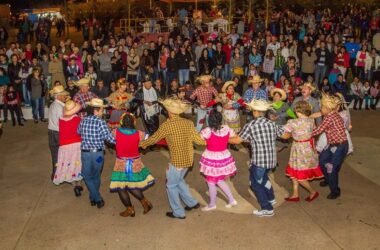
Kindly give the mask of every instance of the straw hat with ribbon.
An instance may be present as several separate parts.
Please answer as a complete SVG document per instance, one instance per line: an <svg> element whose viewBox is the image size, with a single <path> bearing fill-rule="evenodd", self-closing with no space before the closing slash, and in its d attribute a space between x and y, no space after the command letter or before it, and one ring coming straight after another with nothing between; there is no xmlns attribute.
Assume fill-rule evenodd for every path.
<svg viewBox="0 0 380 250"><path fill-rule="evenodd" d="M61 85L57 85L59 86L56 86L52 89L49 91L49 94L53 96L64 95L68 95L70 94L66 91L65 90L63 86Z"/></svg>
<svg viewBox="0 0 380 250"><path fill-rule="evenodd" d="M162 104L167 111L173 114L177 114L178 115L184 112L190 108L191 106L178 99L168 98L170 99L161 100L158 102Z"/></svg>
<svg viewBox="0 0 380 250"><path fill-rule="evenodd" d="M235 89L236 85L238 84L234 81L226 81L221 89L222 92L225 93L228 87L232 85Z"/></svg>
<svg viewBox="0 0 380 250"><path fill-rule="evenodd" d="M322 93L321 104L321 106L323 106L331 110L335 110L341 103L341 102L338 97L328 95L324 93Z"/></svg>
<svg viewBox="0 0 380 250"><path fill-rule="evenodd" d="M69 117L67 116L71 116L77 113L81 110L81 105L71 100L70 100L65 103L65 104L63 112L63 115Z"/></svg>
<svg viewBox="0 0 380 250"><path fill-rule="evenodd" d="M102 108L108 107L107 106L103 104L103 100L102 100L98 98L92 98L90 102L86 102L86 105L93 107Z"/></svg>
<svg viewBox="0 0 380 250"><path fill-rule="evenodd" d="M270 91L270 95L273 99L273 97L277 92L281 97L281 99L282 101L286 99L287 96L285 91L283 89L279 88L274 88Z"/></svg>
<svg viewBox="0 0 380 250"><path fill-rule="evenodd" d="M302 87L308 87L311 91L312 92L316 90L315 86L310 82L307 82L303 84Z"/></svg>
<svg viewBox="0 0 380 250"><path fill-rule="evenodd" d="M248 83L252 84L253 83L262 83L264 81L263 78L262 80L260 76L256 75L250 80L248 80Z"/></svg>
<svg viewBox="0 0 380 250"><path fill-rule="evenodd" d="M87 85L88 86L90 85L91 79L89 78L83 78L75 82L75 85L79 87Z"/></svg>
<svg viewBox="0 0 380 250"><path fill-rule="evenodd" d="M272 104L264 100L258 100L254 99L249 103L245 104L252 110L254 110L263 112L267 111L272 108Z"/></svg>

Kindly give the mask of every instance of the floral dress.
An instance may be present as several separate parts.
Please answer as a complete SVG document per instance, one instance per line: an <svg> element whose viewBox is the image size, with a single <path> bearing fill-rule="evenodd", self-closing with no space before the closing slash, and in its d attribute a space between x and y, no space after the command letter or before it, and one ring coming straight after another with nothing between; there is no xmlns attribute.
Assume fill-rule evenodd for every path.
<svg viewBox="0 0 380 250"><path fill-rule="evenodd" d="M291 133L294 140L292 146L288 165L286 169L286 175L292 178L296 179L300 181L305 180L311 180L317 178L322 178L323 174L319 166L318 157L317 153L314 146L314 140L311 135L313 131L314 125L314 120L309 118L299 118L297 119L293 119L288 121L284 128L285 132Z"/></svg>

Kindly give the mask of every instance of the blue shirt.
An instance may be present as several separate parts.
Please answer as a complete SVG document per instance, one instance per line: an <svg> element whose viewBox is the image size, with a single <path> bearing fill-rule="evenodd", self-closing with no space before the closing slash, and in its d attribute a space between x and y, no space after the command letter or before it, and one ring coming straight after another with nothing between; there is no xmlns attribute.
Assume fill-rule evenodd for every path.
<svg viewBox="0 0 380 250"><path fill-rule="evenodd" d="M104 149L104 142L105 140L112 144L116 143L114 138L105 121L96 116L92 115L87 117L82 120L78 128L78 134L80 134L82 139L81 148L83 150L89 150Z"/></svg>
<svg viewBox="0 0 380 250"><path fill-rule="evenodd" d="M351 60L352 59L355 59L356 57L357 52L360 50L360 45L358 43L354 43L348 42L344 44L345 47L347 51L350 55Z"/></svg>
<svg viewBox="0 0 380 250"><path fill-rule="evenodd" d="M261 88L255 91L254 92L253 88L249 88L244 94L243 98L246 103L250 103L253 99L258 100L267 100L268 98L266 91L262 89Z"/></svg>

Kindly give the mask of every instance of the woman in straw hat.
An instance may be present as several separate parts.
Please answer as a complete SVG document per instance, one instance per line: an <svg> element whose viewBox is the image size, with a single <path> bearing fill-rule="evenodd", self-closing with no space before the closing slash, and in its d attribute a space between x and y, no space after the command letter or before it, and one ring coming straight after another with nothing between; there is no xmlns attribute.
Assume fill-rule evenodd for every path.
<svg viewBox="0 0 380 250"><path fill-rule="evenodd" d="M309 181L318 178L322 178L323 174L319 166L318 156L314 146L314 138L311 136L314 128L314 120L308 117L311 115L311 106L305 101L299 101L294 108L298 118L296 119L289 120L284 127L286 133L283 138L293 137L293 141L288 165L286 169L286 175L292 179L293 187L293 194L284 200L291 202L297 202L300 200L299 195L299 185L305 188L310 194L306 199L306 201L310 202L317 198L320 195L310 185Z"/></svg>
<svg viewBox="0 0 380 250"><path fill-rule="evenodd" d="M111 175L110 191L118 193L121 201L127 209L119 214L123 217L135 216L134 206L132 204L129 196L129 192L131 194L140 201L144 209L144 214L148 213L152 208L152 204L144 197L143 191L154 184L154 179L147 167L145 167L141 160L138 147L140 142L144 139L146 133L136 130L136 119L133 114L126 112L120 117L120 127L116 129L115 135L116 145L116 159L113 171Z"/></svg>
<svg viewBox="0 0 380 250"><path fill-rule="evenodd" d="M115 128L120 126L120 118L122 114L126 112L129 107L129 103L132 99L133 98L130 94L126 92L128 83L123 79L119 79L117 82L118 89L110 95L107 99L112 107L110 118L108 124L111 129Z"/></svg>
<svg viewBox="0 0 380 250"><path fill-rule="evenodd" d="M324 180L319 184L323 187L329 185L331 193L326 197L329 199L335 199L340 196L339 179L339 172L348 151L348 143L344 121L337 111L340 104L339 98L323 94L321 102L321 113L324 117L323 121L318 127L314 129L312 136L316 136L326 132L327 142L328 146L320 152L319 163L321 167L324 175Z"/></svg>
<svg viewBox="0 0 380 250"><path fill-rule="evenodd" d="M276 124L281 125L285 125L288 118L296 118L296 116L292 109L289 106L285 101L287 97L286 93L283 89L279 88L273 88L270 92L270 96L272 97L273 101L272 105L273 109L273 113L270 113L270 118L271 120L276 122Z"/></svg>
<svg viewBox="0 0 380 250"><path fill-rule="evenodd" d="M83 178L81 173L82 169L81 158L81 137L77 131L81 120L77 114L82 107L78 104L71 100L70 100L65 103L63 115L59 120L59 141L60 145L58 153L58 158L57 167L54 175L53 182L54 184L58 185L64 182L73 183L75 196L80 196L83 189L81 185L81 181Z"/></svg>

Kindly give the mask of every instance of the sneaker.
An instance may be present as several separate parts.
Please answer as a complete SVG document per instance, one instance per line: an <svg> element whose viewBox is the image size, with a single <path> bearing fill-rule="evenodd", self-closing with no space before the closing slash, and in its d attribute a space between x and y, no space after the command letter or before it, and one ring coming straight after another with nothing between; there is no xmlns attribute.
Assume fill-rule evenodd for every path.
<svg viewBox="0 0 380 250"><path fill-rule="evenodd" d="M253 214L259 217L269 217L274 215L274 210L255 210L254 209Z"/></svg>
<svg viewBox="0 0 380 250"><path fill-rule="evenodd" d="M211 211L216 209L216 205L211 207L207 206L202 208L201 210L205 212Z"/></svg>
<svg viewBox="0 0 380 250"><path fill-rule="evenodd" d="M268 202L273 206L277 204L277 201L274 199Z"/></svg>
<svg viewBox="0 0 380 250"><path fill-rule="evenodd" d="M225 205L226 208L231 208L237 205L238 204L236 200L234 200L234 201L230 203Z"/></svg>

